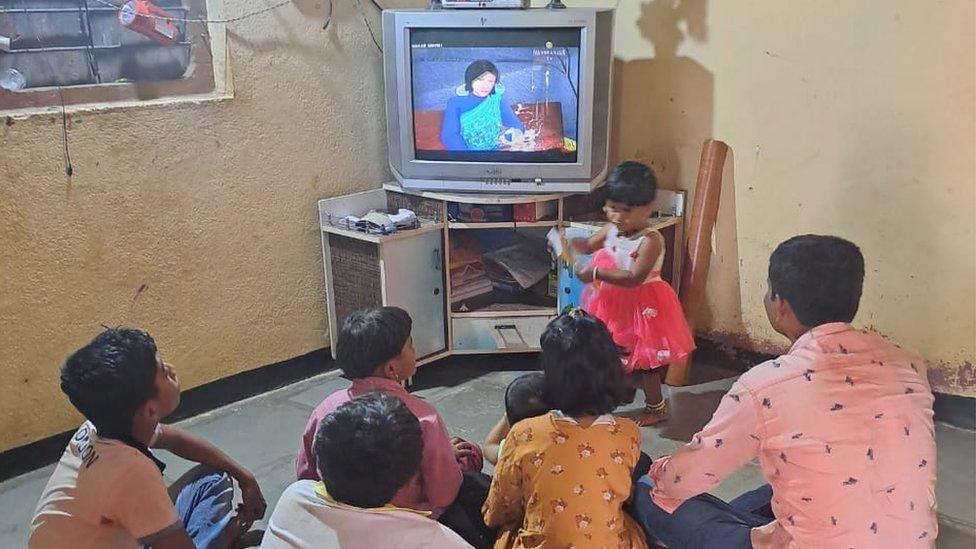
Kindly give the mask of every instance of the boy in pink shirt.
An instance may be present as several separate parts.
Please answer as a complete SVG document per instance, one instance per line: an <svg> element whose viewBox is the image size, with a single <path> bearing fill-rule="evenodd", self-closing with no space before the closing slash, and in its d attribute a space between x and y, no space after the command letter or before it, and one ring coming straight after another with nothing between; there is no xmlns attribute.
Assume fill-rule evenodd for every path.
<svg viewBox="0 0 976 549"><path fill-rule="evenodd" d="M741 376L724 397L710 422L675 454L657 460L635 490L635 513L648 534L672 547L721 548L752 547L765 548L934 547L937 530L933 401L922 358L866 330L857 330L849 324L857 312L864 276L864 259L856 245L836 237L807 235L786 240L771 254L769 269L769 290L763 302L772 327L794 343L787 354L757 366ZM757 459L769 484L728 503L704 493L751 459Z"/></svg>
<svg viewBox="0 0 976 549"><path fill-rule="evenodd" d="M431 516L454 530L475 547L485 547L492 538L481 518L480 508L487 494L488 482L480 478L483 461L481 449L475 444L449 436L444 421L432 405L405 390L401 383L413 376L417 368L411 335L412 320L404 310L393 307L359 309L344 320L337 342L336 353L338 363L346 377L352 380L351 387L333 393L315 408L306 426L295 464L298 479L320 480L314 446L317 429L323 418L353 398L376 391L401 399L420 422L423 440L423 452L419 471L398 490L390 503L398 507L430 512Z"/></svg>

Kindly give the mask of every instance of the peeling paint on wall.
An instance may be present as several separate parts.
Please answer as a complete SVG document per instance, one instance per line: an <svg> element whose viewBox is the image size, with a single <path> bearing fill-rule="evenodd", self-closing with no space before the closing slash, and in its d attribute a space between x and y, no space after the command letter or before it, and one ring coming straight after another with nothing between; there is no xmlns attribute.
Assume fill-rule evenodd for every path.
<svg viewBox="0 0 976 549"><path fill-rule="evenodd" d="M934 389L948 387L957 389L960 394L972 393L976 387L976 370L971 362L967 361L961 364L953 365L942 362L934 365L930 365L928 372L928 377L930 382Z"/></svg>

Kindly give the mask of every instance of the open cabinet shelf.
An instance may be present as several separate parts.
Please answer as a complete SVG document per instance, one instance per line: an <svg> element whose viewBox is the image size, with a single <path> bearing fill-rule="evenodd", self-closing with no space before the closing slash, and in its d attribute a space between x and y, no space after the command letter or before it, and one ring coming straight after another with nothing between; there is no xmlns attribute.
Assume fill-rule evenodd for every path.
<svg viewBox="0 0 976 549"><path fill-rule="evenodd" d="M541 220L543 221L525 222L506 221L500 222L448 222L448 229L470 230L485 229L504 229L527 228L543 228L560 226L561 222L557 220Z"/></svg>
<svg viewBox="0 0 976 549"><path fill-rule="evenodd" d="M456 354L531 352L539 349L540 336L551 319L567 305L578 303L580 285L567 265L550 263L545 234L555 226L586 235L600 228L599 211L586 211L571 222L564 218L566 195L496 195L405 191L393 183L378 189L319 201L319 211L323 260L327 289L329 336L333 352L342 321L355 310L366 307L395 306L405 309L414 320L412 333L419 364ZM480 261L493 261L490 291L485 291L484 280L476 291L485 292L453 304L452 264L452 243L465 239L481 243ZM348 215L362 216L370 210L395 211L403 207L416 212L421 226L385 235L369 234L342 226L337 221ZM498 281L499 254L510 247L522 244L536 259L532 277L520 279L531 288L513 292L499 289L497 283L514 289L515 274ZM534 221L458 221L448 215L449 211L471 213L470 205L501 205L524 216L526 211L546 212L555 209L556 217ZM682 221L679 211L676 216L653 220L665 236L669 255L680 249ZM659 190L659 199L675 201L676 193ZM677 281L677 263L666 263L668 274ZM504 268L513 268L509 257L500 263ZM547 257L544 267L539 256Z"/></svg>

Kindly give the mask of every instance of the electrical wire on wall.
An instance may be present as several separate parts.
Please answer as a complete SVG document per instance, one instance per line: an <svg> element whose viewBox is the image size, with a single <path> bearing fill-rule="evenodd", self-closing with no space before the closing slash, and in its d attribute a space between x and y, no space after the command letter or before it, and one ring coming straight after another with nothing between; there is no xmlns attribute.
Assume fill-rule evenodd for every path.
<svg viewBox="0 0 976 549"><path fill-rule="evenodd" d="M364 23L374 44L381 54L384 51L378 41L370 24L360 0L355 0L358 9L362 17ZM382 13L382 8L376 0L372 0L373 5Z"/></svg>
<svg viewBox="0 0 976 549"><path fill-rule="evenodd" d="M61 109L62 135L63 153L65 172L69 179L73 174L73 166L71 161L67 128L67 119L66 110L62 87L58 86L57 88L59 96Z"/></svg>
<svg viewBox="0 0 976 549"><path fill-rule="evenodd" d="M327 0L327 10L326 17L323 24L322 29L327 30L333 18L333 0Z"/></svg>
<svg viewBox="0 0 976 549"><path fill-rule="evenodd" d="M87 37L87 55L89 63L89 68L97 83L101 83L101 77L97 59L95 55L95 51L88 1L79 4L79 22L81 26L81 31L83 35Z"/></svg>
<svg viewBox="0 0 976 549"><path fill-rule="evenodd" d="M60 106L62 131L61 134L63 161L65 173L69 178L73 176L73 165L71 160L70 151L68 129L68 122L65 103L62 86L57 85L57 89ZM45 56L43 60L47 67L50 74L55 74L54 67ZM41 42L40 37L36 29L33 37L39 45ZM97 70L97 66L92 66L92 70ZM88 60L94 64L93 57ZM26 0L21 0L22 3L26 4ZM91 47L88 53L92 53Z"/></svg>
<svg viewBox="0 0 976 549"><path fill-rule="evenodd" d="M377 50L382 53L383 51L382 47L379 42L368 19L360 0L354 0L362 18L365 26L369 33L372 41ZM334 0L327 0L328 4L326 19L323 24L323 30L327 29L331 23L333 18L333 4ZM377 0L371 0L372 5L379 11L382 12L384 8L379 3Z"/></svg>

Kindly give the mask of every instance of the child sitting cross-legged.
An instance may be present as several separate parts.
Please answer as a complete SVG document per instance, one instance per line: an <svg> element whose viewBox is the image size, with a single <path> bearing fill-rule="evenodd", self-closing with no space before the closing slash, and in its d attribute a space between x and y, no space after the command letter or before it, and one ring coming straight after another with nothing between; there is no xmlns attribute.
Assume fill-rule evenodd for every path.
<svg viewBox="0 0 976 549"><path fill-rule="evenodd" d="M321 480L313 444L319 423L342 404L369 392L378 391L401 400L419 420L423 439L423 451L419 470L397 491L391 502L398 507L424 511L459 534L476 548L490 545L491 535L483 523L480 508L487 491L481 470L483 463L482 451L477 445L458 438L451 438L440 415L432 405L407 391L401 384L416 373L417 366L411 336L412 320L404 310L393 307L363 309L350 314L343 322L336 344L337 361L345 376L353 381L351 387L333 393L315 408L307 424L296 461L297 479Z"/></svg>
<svg viewBox="0 0 976 549"><path fill-rule="evenodd" d="M172 367L158 356L156 344L148 334L137 329L121 328L104 331L66 360L61 371L61 389L87 420L73 435L41 496L31 524L30 549L63 548L90 549L151 547L155 549L222 549L232 546L252 546L261 532L246 533L252 522L263 517L266 503L253 474L211 444L181 429L161 423L180 403L180 384ZM165 466L150 449L164 449L198 464L167 489L162 473ZM235 515L233 505L234 488L231 478L237 479L244 498Z"/></svg>
<svg viewBox="0 0 976 549"><path fill-rule="evenodd" d="M378 392L373 392L353 399L341 405L319 422L313 448L323 481L299 480L285 490L273 511L262 545L264 549L368 549L376 547L395 547L403 549L450 548L471 548L462 538L445 526L429 518L429 513L395 506L390 503L397 491L415 475L420 465L424 442L419 421L400 399Z"/></svg>
<svg viewBox="0 0 976 549"><path fill-rule="evenodd" d="M495 548L560 547L646 547L644 532L622 509L631 494L633 473L640 456L640 431L635 422L609 414L627 397L628 389L620 363L620 353L603 322L575 308L551 322L541 338L541 360L543 368L542 397L553 409L549 413L517 422L506 436L483 511L487 526L500 529Z"/></svg>

